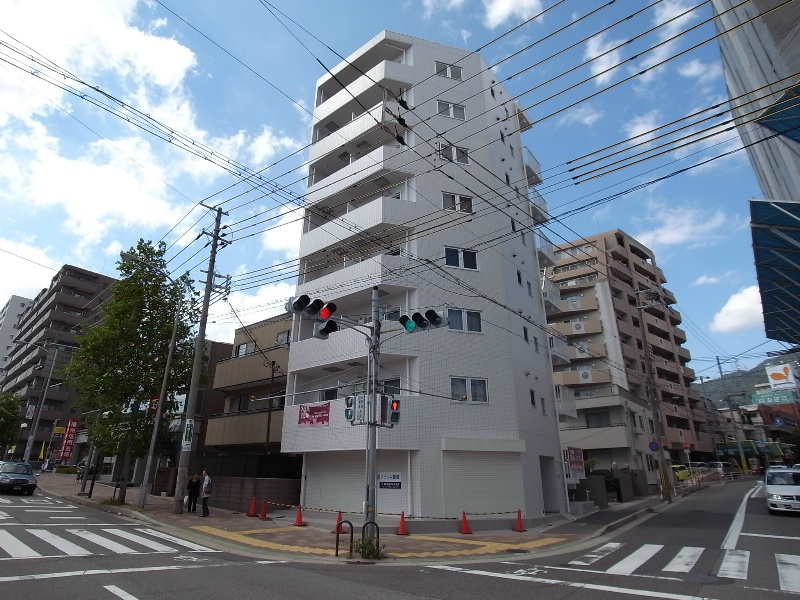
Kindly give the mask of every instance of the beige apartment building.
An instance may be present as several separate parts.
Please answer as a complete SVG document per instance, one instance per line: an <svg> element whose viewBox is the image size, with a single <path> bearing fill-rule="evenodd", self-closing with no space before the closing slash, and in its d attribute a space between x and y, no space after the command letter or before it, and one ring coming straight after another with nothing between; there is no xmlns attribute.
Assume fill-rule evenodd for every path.
<svg viewBox="0 0 800 600"><path fill-rule="evenodd" d="M546 277L555 285L544 292L549 326L567 341L568 362L554 360L554 385L571 389L574 394L577 418L564 420L560 424L563 447L581 447L585 459L595 468L626 468L645 473L649 484L656 484L658 455L649 449L649 444L658 439L647 391L647 373L651 372L664 430L663 445L675 463L713 459L714 446L699 392L690 387L695 378L694 371L687 366L691 358L688 350L682 347L687 335L680 327L681 315L671 307L677 300L664 285L667 281L651 250L621 230L614 230L556 246L554 266L546 268ZM556 334L550 346L562 341Z"/></svg>

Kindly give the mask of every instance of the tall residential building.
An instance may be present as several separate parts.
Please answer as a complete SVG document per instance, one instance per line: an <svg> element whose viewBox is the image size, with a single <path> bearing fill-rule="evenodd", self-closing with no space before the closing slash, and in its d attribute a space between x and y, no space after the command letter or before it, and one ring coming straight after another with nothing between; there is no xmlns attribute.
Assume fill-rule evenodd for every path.
<svg viewBox="0 0 800 600"><path fill-rule="evenodd" d="M549 313L549 325L568 340L570 363L554 365L554 380L557 385L569 387L574 391L577 420L562 423L562 444L583 449L585 459L591 459L596 468L625 467L645 473L650 485L657 483L657 455L647 447L657 436L647 389L647 374L651 371L664 431L663 442L673 461L680 463L713 459L714 445L700 393L690 386L696 377L689 366L690 352L682 346L687 337L680 327L681 315L670 306L677 301L665 286L666 280L652 251L621 230L613 230L555 247L555 266L545 270L560 291L560 306Z"/></svg>
<svg viewBox="0 0 800 600"><path fill-rule="evenodd" d="M72 350L77 344L78 325L84 322L93 323L101 319L101 305L111 294L110 288L115 279L71 265L64 265L53 278L48 288L43 289L24 311L19 319L17 333L12 343L4 377L0 381L2 391L12 391L20 397L22 415L26 426L22 429L14 454L21 457L29 435L35 435L30 459L35 460L49 444L54 426L66 426L69 420L81 418L73 405L76 397L74 391L62 386L59 371L69 362ZM37 406L40 412L36 431L32 432L36 419ZM49 377L49 386L45 389Z"/></svg>
<svg viewBox="0 0 800 600"><path fill-rule="evenodd" d="M531 124L480 57L471 52L384 30L318 81L297 292L332 302L354 326L343 326L326 340L314 339L311 319L294 319L281 452L304 455L302 505L356 512L364 511L366 429L346 422L343 397L364 392L373 287L377 288L381 334L379 381L384 392L401 398L401 423L377 431L378 512L430 517L459 517L463 512L523 512L531 518L565 507L564 482L540 280L540 263L532 226L544 220L543 202L532 186L540 182L540 167L519 137ZM400 316L431 309L447 312L449 326L408 334L397 321Z"/></svg>
<svg viewBox="0 0 800 600"><path fill-rule="evenodd" d="M10 299L0 311L0 382L4 375L10 352L13 347L13 340L16 335L19 321L25 309L31 304L32 300L20 296L12 295Z"/></svg>

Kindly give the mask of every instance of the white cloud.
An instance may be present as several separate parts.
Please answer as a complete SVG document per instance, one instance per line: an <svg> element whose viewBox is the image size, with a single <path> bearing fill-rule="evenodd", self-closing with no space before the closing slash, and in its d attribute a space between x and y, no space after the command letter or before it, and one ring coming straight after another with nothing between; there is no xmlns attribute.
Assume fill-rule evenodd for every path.
<svg viewBox="0 0 800 600"><path fill-rule="evenodd" d="M691 248L697 248L714 245L721 237L730 221L722 211L706 211L696 208L663 205L652 201L648 207L646 220L658 223L654 228L637 233L633 236L646 246L653 249L679 245Z"/></svg>
<svg viewBox="0 0 800 600"><path fill-rule="evenodd" d="M718 277L714 276L710 276L703 274L690 284L695 286L704 285L709 285L718 283L722 280Z"/></svg>
<svg viewBox="0 0 800 600"><path fill-rule="evenodd" d="M242 327L242 323L248 325L282 313L286 299L294 293L294 284L279 283L260 287L252 294L241 292L234 292L230 294L226 302L218 302L210 307L207 329L207 337L212 340L229 343L233 342L235 330ZM242 322L238 320L236 314L240 318Z"/></svg>
<svg viewBox="0 0 800 600"><path fill-rule="evenodd" d="M678 67L678 73L685 78L691 78L695 79L701 83L708 83L722 75L722 66L718 63L705 63L698 59L694 59Z"/></svg>
<svg viewBox="0 0 800 600"><path fill-rule="evenodd" d="M592 125L604 115L604 113L587 104L583 104L567 111L563 117L559 119L558 124L579 123L588 126Z"/></svg>
<svg viewBox="0 0 800 600"><path fill-rule="evenodd" d="M11 295L16 295L32 299L43 289L48 287L51 279L66 261L65 257L54 258L55 250L48 244L56 240L35 240L28 237L22 240L8 238L17 237L16 231L4 231L4 237L0 238L0 263L2 267L3 276L0 280L0 305L4 304Z"/></svg>
<svg viewBox="0 0 800 600"><path fill-rule="evenodd" d="M465 0L423 0L422 4L424 9L423 18L430 18L434 12L438 12L454 10L461 7L465 2Z"/></svg>
<svg viewBox="0 0 800 600"><path fill-rule="evenodd" d="M288 136L277 134L268 126L264 126L261 133L253 139L248 148L248 151L254 163L256 168L264 163L269 163L281 150L296 151L304 145L301 142Z"/></svg>
<svg viewBox="0 0 800 600"><path fill-rule="evenodd" d="M482 0L484 5L485 11L483 22L486 27L492 29L503 24L507 21L515 18L523 21L531 18L541 12L543 8L541 0Z"/></svg>
<svg viewBox="0 0 800 600"><path fill-rule="evenodd" d="M659 113L656 109L645 114L635 117L623 125L623 129L627 138L637 144L646 141L648 141L654 137L652 130L658 126Z"/></svg>
<svg viewBox="0 0 800 600"><path fill-rule="evenodd" d="M292 212L282 208L283 213L275 225L271 226L268 230L263 233L261 237L262 247L265 251L272 252L282 252L287 259L296 258L299 254L299 242L302 229L302 213L299 211Z"/></svg>
<svg viewBox="0 0 800 600"><path fill-rule="evenodd" d="M586 44L583 57L585 61L593 60L589 64L590 72L598 86L603 85L611 81L616 73L613 68L621 63L623 59L620 50L610 50L621 44L626 40L607 40L604 32L589 39Z"/></svg>
<svg viewBox="0 0 800 600"><path fill-rule="evenodd" d="M714 316L709 326L710 331L717 333L728 333L763 326L763 314L758 286L751 286L742 289L730 297L726 303Z"/></svg>
<svg viewBox="0 0 800 600"><path fill-rule="evenodd" d="M468 42L469 39L472 35L471 31L464 29L459 29L459 35L460 35L465 46Z"/></svg>

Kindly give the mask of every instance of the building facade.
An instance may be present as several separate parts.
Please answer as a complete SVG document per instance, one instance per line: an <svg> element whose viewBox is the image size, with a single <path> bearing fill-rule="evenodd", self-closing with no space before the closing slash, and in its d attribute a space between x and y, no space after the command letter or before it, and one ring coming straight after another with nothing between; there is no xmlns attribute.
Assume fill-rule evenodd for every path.
<svg viewBox="0 0 800 600"><path fill-rule="evenodd" d="M574 393L577 420L563 421L561 434L564 445L583 449L585 458L595 468L627 467L645 474L649 485L657 482L657 454L649 449L650 442L658 440L648 388L648 373L652 373L652 380L664 430L663 445L674 462L702 461L713 457L714 439L708 428L708 412L698 391L691 388L695 373L688 366L690 354L682 345L687 338L679 326L682 316L670 306L677 301L666 287L663 271L657 266L653 252L621 230L614 230L557 246L555 252L555 266L546 269L547 278L554 282L560 293L560 306L548 315L550 326L568 341L569 364L554 364L554 380L557 386L569 387Z"/></svg>
<svg viewBox="0 0 800 600"><path fill-rule="evenodd" d="M295 317L292 335L281 451L304 455L303 506L358 512L364 511L366 428L345 421L344 397L364 392L368 366L366 342L372 328L380 324L380 369L376 377L383 392L401 398L401 423L377 430L377 512L420 517L459 517L463 512L522 512L530 518L565 508L564 482L540 280L540 258L549 248L537 248L532 226L546 219L541 198L533 187L541 181L539 165L519 136L531 124L477 54L385 30L318 81L297 293L334 302L347 323L325 340L313 338L313 321ZM444 311L450 321L447 327L405 334L398 317L428 310ZM378 323L372 318L372 288L378 289ZM312 409L325 416L315 421L304 418Z"/></svg>
<svg viewBox="0 0 800 600"><path fill-rule="evenodd" d="M53 427L66 427L70 420L80 420L80 414L73 405L76 398L74 391L63 387L59 371L69 362L72 351L77 345L78 326L82 323L95 323L102 317L102 304L109 296L115 279L71 265L64 265L51 280L49 287L42 290L25 309L19 319L17 331L10 349L0 390L15 392L20 398L24 426L13 455L21 458L29 436L33 435L33 447L29 459L34 460L52 450L60 450L62 439L53 439Z"/></svg>
<svg viewBox="0 0 800 600"><path fill-rule="evenodd" d="M13 340L17 333L18 325L20 319L26 308L31 304L32 300L20 296L12 295L10 299L0 311L0 381L3 378L9 358L9 355L13 347Z"/></svg>

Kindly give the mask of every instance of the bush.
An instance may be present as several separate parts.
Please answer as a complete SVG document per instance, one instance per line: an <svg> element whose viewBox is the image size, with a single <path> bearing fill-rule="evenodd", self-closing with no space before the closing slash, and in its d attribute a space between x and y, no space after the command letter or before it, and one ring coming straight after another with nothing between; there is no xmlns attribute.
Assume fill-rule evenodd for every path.
<svg viewBox="0 0 800 600"><path fill-rule="evenodd" d="M359 539L354 546L354 551L360 555L363 559L381 559L386 557L384 550L385 546L377 546L375 537L370 536Z"/></svg>
<svg viewBox="0 0 800 600"><path fill-rule="evenodd" d="M53 473L72 474L78 473L76 467L57 465L53 466Z"/></svg>

